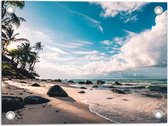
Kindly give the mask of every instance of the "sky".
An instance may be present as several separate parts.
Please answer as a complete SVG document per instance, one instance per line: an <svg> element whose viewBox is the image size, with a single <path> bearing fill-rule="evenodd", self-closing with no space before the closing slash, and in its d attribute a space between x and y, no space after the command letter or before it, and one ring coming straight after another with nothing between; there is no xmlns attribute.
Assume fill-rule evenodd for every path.
<svg viewBox="0 0 168 126"><path fill-rule="evenodd" d="M119 2L53 2L25 1L25 7L21 10L16 8L16 13L17 15L26 19L16 31L20 33L20 37L24 37L30 40L31 44L40 41L44 47L43 51L40 52L40 62L36 64L35 69L40 75L40 78L49 78L54 79L58 78L65 79L93 79L100 78L104 79L115 78L122 78L155 79L163 79L167 77L167 11L167 7L166 3ZM160 5L163 9L163 12L160 16L154 13L154 8Z"/></svg>

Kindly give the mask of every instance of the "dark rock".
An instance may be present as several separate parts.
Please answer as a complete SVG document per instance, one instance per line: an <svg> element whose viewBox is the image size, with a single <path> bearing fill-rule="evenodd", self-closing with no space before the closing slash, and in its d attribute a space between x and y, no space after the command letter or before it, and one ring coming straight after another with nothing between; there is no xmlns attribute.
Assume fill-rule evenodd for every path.
<svg viewBox="0 0 168 126"><path fill-rule="evenodd" d="M80 93L85 93L85 91L79 91L81 92L77 92Z"/></svg>
<svg viewBox="0 0 168 126"><path fill-rule="evenodd" d="M134 86L134 84L123 84L126 86Z"/></svg>
<svg viewBox="0 0 168 126"><path fill-rule="evenodd" d="M62 82L62 80L60 79L56 79L55 82Z"/></svg>
<svg viewBox="0 0 168 126"><path fill-rule="evenodd" d="M85 84L85 82L81 81L79 82L77 83L79 84Z"/></svg>
<svg viewBox="0 0 168 126"><path fill-rule="evenodd" d="M60 86L56 85L53 86L48 90L47 95L51 97L68 97L68 95Z"/></svg>
<svg viewBox="0 0 168 126"><path fill-rule="evenodd" d="M130 91L129 90L125 90L119 89L114 88L113 90L112 88L112 91L120 94L126 94Z"/></svg>
<svg viewBox="0 0 168 126"><path fill-rule="evenodd" d="M98 88L98 86L97 85L93 85L92 88Z"/></svg>
<svg viewBox="0 0 168 126"><path fill-rule="evenodd" d="M108 99L113 99L113 97L108 97L110 98L105 98Z"/></svg>
<svg viewBox="0 0 168 126"><path fill-rule="evenodd" d="M142 94L140 95L142 95L153 98L163 98L163 96L159 94L155 94L146 93Z"/></svg>
<svg viewBox="0 0 168 126"><path fill-rule="evenodd" d="M2 112L14 111L18 109L20 109L24 107L23 100L21 97L5 96L2 96Z"/></svg>
<svg viewBox="0 0 168 126"><path fill-rule="evenodd" d="M40 104L45 103L51 101L45 98L43 98L39 96L26 96L28 97L24 98L24 102L25 106L27 104Z"/></svg>
<svg viewBox="0 0 168 126"><path fill-rule="evenodd" d="M117 85L122 85L122 84L116 81L114 84Z"/></svg>
<svg viewBox="0 0 168 126"><path fill-rule="evenodd" d="M39 87L41 86L37 83L35 83L30 86Z"/></svg>
<svg viewBox="0 0 168 126"><path fill-rule="evenodd" d="M85 87L80 87L80 89L88 89Z"/></svg>
<svg viewBox="0 0 168 126"><path fill-rule="evenodd" d="M23 93L19 93L19 95L23 95Z"/></svg>
<svg viewBox="0 0 168 126"><path fill-rule="evenodd" d="M28 83L25 81L20 81L20 83Z"/></svg>
<svg viewBox="0 0 168 126"><path fill-rule="evenodd" d="M69 79L68 83L76 83L74 81L70 80Z"/></svg>
<svg viewBox="0 0 168 126"><path fill-rule="evenodd" d="M41 79L41 81L47 81L47 79Z"/></svg>
<svg viewBox="0 0 168 126"><path fill-rule="evenodd" d="M105 81L99 80L97 80L97 84L105 84Z"/></svg>
<svg viewBox="0 0 168 126"><path fill-rule="evenodd" d="M87 80L85 83L86 84L93 84L92 81Z"/></svg>

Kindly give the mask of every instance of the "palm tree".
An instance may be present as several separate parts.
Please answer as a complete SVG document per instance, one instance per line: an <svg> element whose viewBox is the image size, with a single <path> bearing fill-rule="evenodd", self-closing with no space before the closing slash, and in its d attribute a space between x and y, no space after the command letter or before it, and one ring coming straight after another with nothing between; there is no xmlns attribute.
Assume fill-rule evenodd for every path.
<svg viewBox="0 0 168 126"><path fill-rule="evenodd" d="M14 33L14 28L13 30L12 26L8 26L7 28L6 26L6 30L2 32L2 46L3 50L2 53L3 55L6 51L7 53L7 46L12 42L30 42L25 38L18 38L16 37L20 34L18 33Z"/></svg>
<svg viewBox="0 0 168 126"><path fill-rule="evenodd" d="M33 63L35 58L33 57L36 57L36 52L34 52L32 51L33 47L29 44L31 43L22 43L21 46L17 47L19 48L20 51L21 49L22 56L21 54L20 59L21 67L19 68L24 69L25 69L27 64L30 64L32 61Z"/></svg>
<svg viewBox="0 0 168 126"><path fill-rule="evenodd" d="M37 55L39 51L43 50L44 45L43 47L41 43L42 42L36 42L34 46L35 50L37 50L36 54L37 52Z"/></svg>
<svg viewBox="0 0 168 126"><path fill-rule="evenodd" d="M36 62L38 62L38 57L39 59L38 55L39 51L43 50L44 45L43 47L41 43L42 42L36 42L34 46L33 45L33 49L34 47L37 52L36 53L36 57L33 64L31 64L31 70L35 70L34 69Z"/></svg>
<svg viewBox="0 0 168 126"><path fill-rule="evenodd" d="M14 26L19 27L21 22L21 21L25 21L25 19L20 17L17 17L15 13L11 14L8 14L6 11L7 6L10 5L17 7L19 7L21 9L25 6L25 2L23 1L2 1L1 7L2 13L2 18L1 16L2 20L3 21L1 21L3 26L10 25L16 25Z"/></svg>

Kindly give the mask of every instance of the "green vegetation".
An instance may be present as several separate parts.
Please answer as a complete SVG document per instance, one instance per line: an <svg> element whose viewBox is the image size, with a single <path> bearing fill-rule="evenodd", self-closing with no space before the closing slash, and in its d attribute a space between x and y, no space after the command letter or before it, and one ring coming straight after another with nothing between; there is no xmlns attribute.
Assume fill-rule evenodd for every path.
<svg viewBox="0 0 168 126"><path fill-rule="evenodd" d="M39 55L38 57L39 51L41 51L43 48L41 42L34 43L36 44L32 46L31 45L28 39L19 37L20 33L15 33L16 29L21 25L21 22L26 21L25 19L16 15L15 13L11 14L7 13L6 9L8 5L11 5L17 7L21 9L25 6L25 2L23 1L2 1L2 6L1 4L2 12L2 29L1 34L2 32L2 63L2 75L5 76L14 76L16 77L21 76L25 76L27 75L28 77L35 78L32 76L38 76L34 69L36 63L39 62ZM16 42L21 44L16 48L12 49L8 49L8 46L12 43L17 43Z"/></svg>

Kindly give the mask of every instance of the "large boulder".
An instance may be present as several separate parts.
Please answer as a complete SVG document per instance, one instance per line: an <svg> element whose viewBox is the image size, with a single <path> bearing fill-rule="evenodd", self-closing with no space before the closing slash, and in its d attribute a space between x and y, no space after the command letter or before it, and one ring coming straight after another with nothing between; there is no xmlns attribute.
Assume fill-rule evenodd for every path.
<svg viewBox="0 0 168 126"><path fill-rule="evenodd" d="M86 84L93 84L92 81L87 80L85 83Z"/></svg>
<svg viewBox="0 0 168 126"><path fill-rule="evenodd" d="M48 90L47 95L51 97L68 97L68 95L59 85L55 85L53 86Z"/></svg>
<svg viewBox="0 0 168 126"><path fill-rule="evenodd" d="M24 106L23 99L20 97L6 96L2 96L2 112L14 111L18 109L22 109Z"/></svg>
<svg viewBox="0 0 168 126"><path fill-rule="evenodd" d="M37 83L35 83L30 86L39 87L41 86Z"/></svg>
<svg viewBox="0 0 168 126"><path fill-rule="evenodd" d="M97 80L97 84L105 84L105 81L99 80Z"/></svg>
<svg viewBox="0 0 168 126"><path fill-rule="evenodd" d="M122 85L122 84L116 81L114 84L117 85Z"/></svg>
<svg viewBox="0 0 168 126"><path fill-rule="evenodd" d="M45 98L43 98L39 96L26 96L28 97L24 98L24 102L25 106L27 104L40 104L45 103L51 101Z"/></svg>

